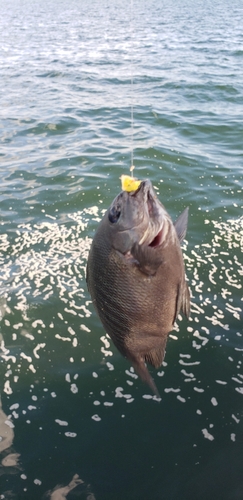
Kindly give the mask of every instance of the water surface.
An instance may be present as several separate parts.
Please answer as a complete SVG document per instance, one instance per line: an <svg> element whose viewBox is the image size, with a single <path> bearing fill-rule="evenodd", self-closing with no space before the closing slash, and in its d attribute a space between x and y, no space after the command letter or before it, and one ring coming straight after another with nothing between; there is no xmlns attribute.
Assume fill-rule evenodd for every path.
<svg viewBox="0 0 243 500"><path fill-rule="evenodd" d="M243 498L243 409L242 330L243 166L242 161L243 63L242 5L240 1L134 1L132 24L130 1L79 1L44 2L11 0L0 6L1 87L0 192L0 307L1 319L0 342L0 499L27 499L148 500L237 500ZM134 161L137 177L151 179L160 199L174 220L187 205L190 211L189 229L183 249L192 298L192 310L189 322L180 317L168 341L165 361L160 370L151 370L163 400L159 404L113 346L94 312L85 282L86 261L93 234L102 215L120 189L119 175L129 172L131 157L131 101L134 106ZM131 74L135 80L131 92Z"/></svg>

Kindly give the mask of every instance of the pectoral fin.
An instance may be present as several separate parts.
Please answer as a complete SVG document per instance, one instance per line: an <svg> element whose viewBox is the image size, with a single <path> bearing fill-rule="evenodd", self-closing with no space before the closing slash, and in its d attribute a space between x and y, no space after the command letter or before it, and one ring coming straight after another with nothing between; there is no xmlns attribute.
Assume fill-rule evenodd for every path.
<svg viewBox="0 0 243 500"><path fill-rule="evenodd" d="M157 250L148 246L140 245L138 243L134 243L131 250L131 254L138 263L140 271L147 275L151 276L155 275L159 267L162 263L162 258L160 253L156 251Z"/></svg>
<svg viewBox="0 0 243 500"><path fill-rule="evenodd" d="M188 286L186 282L184 282L183 286L181 283L178 287L178 290L176 304L176 308L175 312L174 321L175 322L178 315L180 311L188 318L189 318L190 312L190 292Z"/></svg>
<svg viewBox="0 0 243 500"><path fill-rule="evenodd" d="M179 241L182 242L186 235L188 220L188 216L189 208L187 207L180 215L176 221L174 222L174 226L176 230Z"/></svg>

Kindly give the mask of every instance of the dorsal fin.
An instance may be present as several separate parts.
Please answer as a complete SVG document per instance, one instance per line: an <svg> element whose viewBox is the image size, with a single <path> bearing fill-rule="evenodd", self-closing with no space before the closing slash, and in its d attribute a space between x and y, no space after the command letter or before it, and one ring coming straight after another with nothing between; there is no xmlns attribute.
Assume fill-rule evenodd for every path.
<svg viewBox="0 0 243 500"><path fill-rule="evenodd" d="M187 284L185 281L184 288L184 289L182 297L181 309L184 315L188 318L189 318L190 314L190 292Z"/></svg>
<svg viewBox="0 0 243 500"><path fill-rule="evenodd" d="M179 241L182 242L185 237L187 229L189 207L187 207L179 216L177 220L174 222L174 226L176 230Z"/></svg>

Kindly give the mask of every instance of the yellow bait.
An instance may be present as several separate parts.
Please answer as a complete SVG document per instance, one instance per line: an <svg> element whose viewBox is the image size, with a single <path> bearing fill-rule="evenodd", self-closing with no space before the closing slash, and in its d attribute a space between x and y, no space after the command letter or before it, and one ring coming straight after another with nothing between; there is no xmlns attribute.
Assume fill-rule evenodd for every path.
<svg viewBox="0 0 243 500"><path fill-rule="evenodd" d="M120 177L122 186L122 190L125 191L129 192L136 191L140 185L142 181L139 180L133 177L131 177L127 175L123 175Z"/></svg>

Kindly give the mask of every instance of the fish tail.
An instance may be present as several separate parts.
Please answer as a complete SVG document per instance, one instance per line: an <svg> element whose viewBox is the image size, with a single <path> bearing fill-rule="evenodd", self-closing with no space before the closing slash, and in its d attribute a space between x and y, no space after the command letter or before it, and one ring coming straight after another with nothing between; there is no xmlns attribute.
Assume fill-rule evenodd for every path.
<svg viewBox="0 0 243 500"><path fill-rule="evenodd" d="M155 383L146 366L142 357L139 357L135 359L134 358L131 360L135 370L142 380L148 385L155 395L157 397L161 399L160 395Z"/></svg>

